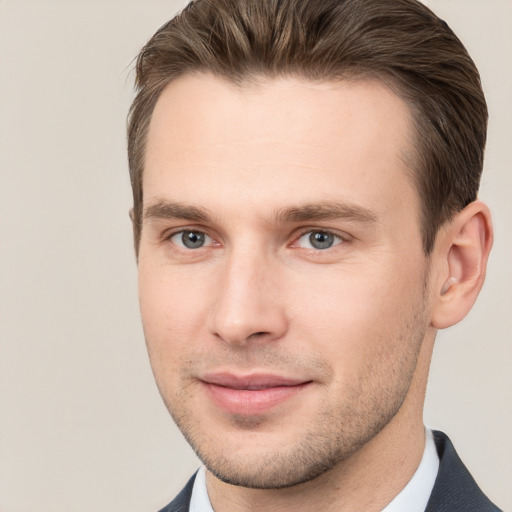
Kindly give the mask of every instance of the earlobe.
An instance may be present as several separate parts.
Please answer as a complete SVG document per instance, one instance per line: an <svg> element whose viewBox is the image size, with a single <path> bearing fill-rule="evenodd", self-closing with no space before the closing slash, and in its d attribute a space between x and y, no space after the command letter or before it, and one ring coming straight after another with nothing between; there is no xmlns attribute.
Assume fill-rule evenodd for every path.
<svg viewBox="0 0 512 512"><path fill-rule="evenodd" d="M492 245L493 236L491 219L489 210L485 204L479 201L475 201L459 212L439 234L439 238L436 242L436 257L441 263L436 267L440 269L434 286L433 295L432 326L438 329L446 328L459 322L465 317L474 304L484 282L487 262Z"/></svg>

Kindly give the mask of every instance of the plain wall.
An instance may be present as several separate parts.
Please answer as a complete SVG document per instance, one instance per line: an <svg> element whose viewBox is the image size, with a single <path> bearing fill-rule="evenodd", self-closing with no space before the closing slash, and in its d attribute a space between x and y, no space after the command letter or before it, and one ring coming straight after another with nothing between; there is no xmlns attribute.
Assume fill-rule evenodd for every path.
<svg viewBox="0 0 512 512"><path fill-rule="evenodd" d="M158 395L147 360L136 297L136 273L128 215L131 199L125 152L125 118L132 96L131 60L154 31L185 4L181 1L145 0L0 0L0 512L92 512L128 512L157 510L173 497L199 463L173 424ZM512 510L512 270L512 180L510 171L512 144L512 2L505 0L430 0L429 4L447 21L466 44L481 71L491 113L487 158L481 196L492 208L496 230L496 241L484 290L475 309L461 325L439 334L428 391L425 418L427 424L446 431L482 488L505 510Z"/></svg>

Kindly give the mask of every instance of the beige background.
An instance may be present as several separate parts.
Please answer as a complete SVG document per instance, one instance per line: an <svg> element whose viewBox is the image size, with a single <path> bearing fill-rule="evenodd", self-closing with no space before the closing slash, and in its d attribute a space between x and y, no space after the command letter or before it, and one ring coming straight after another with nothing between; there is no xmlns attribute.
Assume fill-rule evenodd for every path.
<svg viewBox="0 0 512 512"><path fill-rule="evenodd" d="M197 463L160 402L146 357L136 298L136 273L127 211L131 203L124 142L125 116L132 94L131 60L150 35L183 5L183 1L143 0L0 0L0 512L92 512L156 511L182 486ZM449 22L466 44L480 68L491 111L490 137L481 197L488 202L494 214L497 238L485 289L475 310L462 325L440 334L434 361L425 416L426 423L446 431L454 440L460 454L484 489L506 510L512 510L512 234L511 179L512 119L512 2L508 0L432 0L428 3Z"/></svg>

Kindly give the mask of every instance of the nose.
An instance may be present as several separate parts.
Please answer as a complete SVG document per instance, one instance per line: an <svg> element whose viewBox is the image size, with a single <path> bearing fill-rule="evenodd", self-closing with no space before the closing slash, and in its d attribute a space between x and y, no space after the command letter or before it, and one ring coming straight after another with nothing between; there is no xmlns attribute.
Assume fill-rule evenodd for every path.
<svg viewBox="0 0 512 512"><path fill-rule="evenodd" d="M216 292L212 294L213 301L210 318L210 332L216 337L232 345L241 345L258 340L267 342L278 340L286 333L288 326L284 296L280 288L280 284L278 265L272 263L269 258L262 254L257 255L244 253L232 253L224 262L216 280L217 286Z"/></svg>

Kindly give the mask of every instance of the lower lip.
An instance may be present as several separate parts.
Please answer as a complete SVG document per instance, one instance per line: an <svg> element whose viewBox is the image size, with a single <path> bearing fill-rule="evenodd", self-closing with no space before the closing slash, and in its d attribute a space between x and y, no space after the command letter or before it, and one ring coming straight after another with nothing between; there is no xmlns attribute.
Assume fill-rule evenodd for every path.
<svg viewBox="0 0 512 512"><path fill-rule="evenodd" d="M301 384L290 386L279 386L256 390L237 389L225 387L205 382L204 384L207 392L214 404L231 414L250 416L255 415L260 415L269 411L278 405L292 398L309 386L310 382L306 382Z"/></svg>

